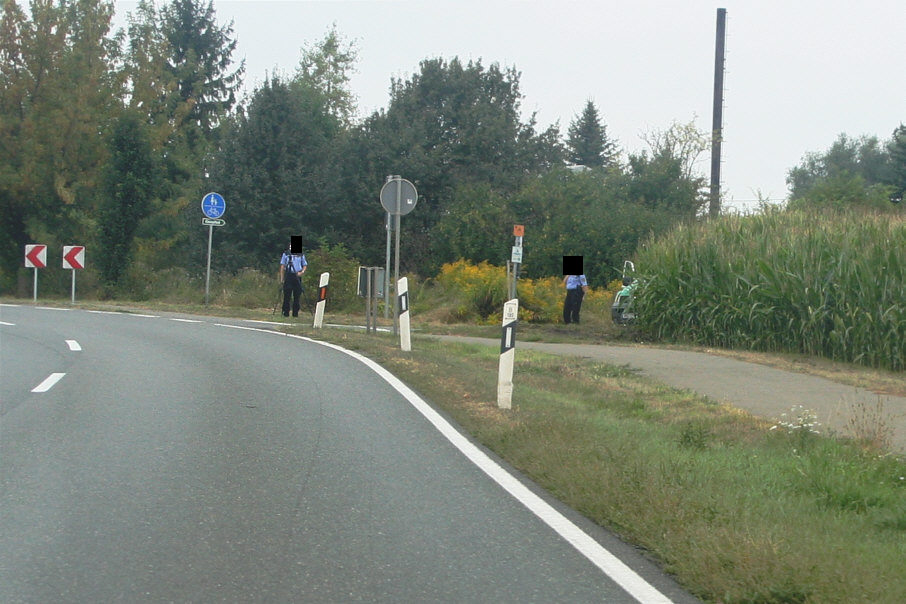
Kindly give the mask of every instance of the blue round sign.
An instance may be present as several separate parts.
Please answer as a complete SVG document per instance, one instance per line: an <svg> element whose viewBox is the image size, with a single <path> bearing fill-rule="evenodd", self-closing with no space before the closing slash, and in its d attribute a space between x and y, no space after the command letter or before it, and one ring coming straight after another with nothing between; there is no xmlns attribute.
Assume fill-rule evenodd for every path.
<svg viewBox="0 0 906 604"><path fill-rule="evenodd" d="M202 203L202 210L206 217L215 219L221 217L225 211L225 200L220 194L212 192L204 196Z"/></svg>

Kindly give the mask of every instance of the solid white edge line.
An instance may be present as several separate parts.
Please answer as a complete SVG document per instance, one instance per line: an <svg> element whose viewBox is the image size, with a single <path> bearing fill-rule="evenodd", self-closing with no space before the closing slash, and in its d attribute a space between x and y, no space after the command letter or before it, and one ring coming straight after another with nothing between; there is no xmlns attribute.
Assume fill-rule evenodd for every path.
<svg viewBox="0 0 906 604"><path fill-rule="evenodd" d="M49 376L37 386L30 391L33 393L42 393L46 392L52 388L62 377L66 375L65 373L53 373Z"/></svg>
<svg viewBox="0 0 906 604"><path fill-rule="evenodd" d="M466 438L413 391L394 375L367 357L334 344L311 339L307 337L249 327L215 324L221 326L286 336L331 348L352 357L367 366L396 390L440 432L448 441L506 491L557 533L636 600L646 604L669 604L673 602L562 514L529 489Z"/></svg>
<svg viewBox="0 0 906 604"><path fill-rule="evenodd" d="M275 325L288 326L292 325L291 323L281 322L269 321L257 320L243 319L243 321L253 323L262 324Z"/></svg>
<svg viewBox="0 0 906 604"><path fill-rule="evenodd" d="M81 351L82 349L79 343L75 340L65 340L71 352L72 351Z"/></svg>

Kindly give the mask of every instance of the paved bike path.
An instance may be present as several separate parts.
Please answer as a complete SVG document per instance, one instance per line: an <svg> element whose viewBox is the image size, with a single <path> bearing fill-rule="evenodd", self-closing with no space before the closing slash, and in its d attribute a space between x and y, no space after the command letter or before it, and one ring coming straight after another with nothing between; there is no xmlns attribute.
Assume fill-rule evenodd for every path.
<svg viewBox="0 0 906 604"><path fill-rule="evenodd" d="M894 451L906 452L906 397L878 394L868 390L840 384L827 379L699 352L642 347L528 342L518 342L516 347L542 351L548 353L589 358L619 366L627 366L673 387L691 390L718 402L728 404L765 418L776 419L798 405L814 411L823 428L846 434L848 423L853 416L853 408L860 403L873 410L881 398L887 422L892 428L891 446ZM453 336L439 336L445 340L500 345L497 339Z"/></svg>

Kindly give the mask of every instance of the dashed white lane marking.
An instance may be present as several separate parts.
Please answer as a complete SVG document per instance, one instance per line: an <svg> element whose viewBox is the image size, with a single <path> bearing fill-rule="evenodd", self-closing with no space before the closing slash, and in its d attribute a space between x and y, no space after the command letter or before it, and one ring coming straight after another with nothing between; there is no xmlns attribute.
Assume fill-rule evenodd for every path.
<svg viewBox="0 0 906 604"><path fill-rule="evenodd" d="M65 340L71 352L72 351L81 351L82 349L79 343L75 340Z"/></svg>
<svg viewBox="0 0 906 604"><path fill-rule="evenodd" d="M119 312L113 311L92 310L88 310L85 312L96 314L108 314L112 315L119 314L124 314Z"/></svg>
<svg viewBox="0 0 906 604"><path fill-rule="evenodd" d="M43 310L64 311L68 311L73 310L69 308L53 307L47 307L39 306L34 308Z"/></svg>
<svg viewBox="0 0 906 604"><path fill-rule="evenodd" d="M459 432L427 403L394 375L367 357L333 344L295 335L255 328L215 323L216 326L227 327L295 338L337 350L363 363L393 387L452 444L495 482L552 529L635 599L646 604L669 604L673 602L579 527L524 485Z"/></svg>
<svg viewBox="0 0 906 604"><path fill-rule="evenodd" d="M191 323L201 323L204 321L188 319L176 318L171 318L170 320L178 322Z"/></svg>
<svg viewBox="0 0 906 604"><path fill-rule="evenodd" d="M0 321L0 325L9 326L16 326L14 325L16 324L3 321Z"/></svg>
<svg viewBox="0 0 906 604"><path fill-rule="evenodd" d="M157 315L144 314L132 313L122 313L128 316L136 317L149 318L159 318L159 316Z"/></svg>
<svg viewBox="0 0 906 604"><path fill-rule="evenodd" d="M37 393L43 393L49 391L60 379L66 375L65 373L53 373L49 376L30 392Z"/></svg>

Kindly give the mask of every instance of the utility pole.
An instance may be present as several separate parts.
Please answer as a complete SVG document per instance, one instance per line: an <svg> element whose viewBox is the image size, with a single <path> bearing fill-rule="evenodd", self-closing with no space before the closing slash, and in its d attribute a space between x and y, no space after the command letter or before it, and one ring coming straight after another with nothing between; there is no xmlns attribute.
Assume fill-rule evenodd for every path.
<svg viewBox="0 0 906 604"><path fill-rule="evenodd" d="M726 23L726 8L718 8L717 12L714 79L713 103L712 138L710 194L709 216L714 219L720 215L720 179L721 157L722 126L723 86L725 55Z"/></svg>

